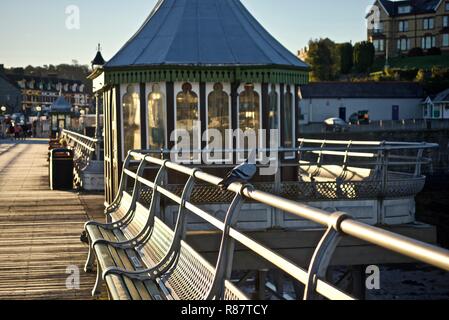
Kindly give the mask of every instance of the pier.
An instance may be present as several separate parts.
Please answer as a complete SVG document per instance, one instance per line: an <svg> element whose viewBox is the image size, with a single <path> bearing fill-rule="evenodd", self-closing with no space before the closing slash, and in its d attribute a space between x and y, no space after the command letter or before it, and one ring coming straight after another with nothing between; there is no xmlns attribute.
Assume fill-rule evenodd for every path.
<svg viewBox="0 0 449 320"><path fill-rule="evenodd" d="M50 191L48 181L48 140L33 140L19 143L4 142L0 144L0 299L62 299L79 300L92 299L90 293L96 277L81 271L86 257L86 247L79 240L85 222L90 219L99 218L103 211L103 195L81 194L76 192ZM80 271L80 288L75 290L67 290L68 267L78 267Z"/></svg>

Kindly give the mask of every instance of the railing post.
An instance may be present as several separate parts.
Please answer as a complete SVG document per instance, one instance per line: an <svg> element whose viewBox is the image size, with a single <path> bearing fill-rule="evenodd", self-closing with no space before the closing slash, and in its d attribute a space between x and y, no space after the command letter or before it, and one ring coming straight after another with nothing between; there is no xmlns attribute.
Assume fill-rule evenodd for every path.
<svg viewBox="0 0 449 320"><path fill-rule="evenodd" d="M328 267L331 261L333 255L342 237L342 234L340 226L343 221L350 218L350 216L344 213L337 212L332 215L332 219L325 234L318 245L312 258L308 272L308 279L306 285L304 296L304 300L317 300L321 296L316 292L318 280L326 277Z"/></svg>
<svg viewBox="0 0 449 320"><path fill-rule="evenodd" d="M231 278L233 261L234 249L235 241L229 235L231 228L235 227L238 221L238 217L242 206L244 202L243 189L250 186L243 186L241 192L234 197L234 199L229 208L224 223L224 229L222 237L221 245L213 282L209 292L205 300L223 299L225 288L225 281Z"/></svg>

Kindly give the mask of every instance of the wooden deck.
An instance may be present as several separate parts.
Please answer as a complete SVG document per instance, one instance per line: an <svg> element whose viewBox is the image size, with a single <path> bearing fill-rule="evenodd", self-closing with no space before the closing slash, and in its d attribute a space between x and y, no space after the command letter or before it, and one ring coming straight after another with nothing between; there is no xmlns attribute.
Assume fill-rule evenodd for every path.
<svg viewBox="0 0 449 320"><path fill-rule="evenodd" d="M92 218L101 219L104 199L102 195L81 195L75 192L50 191L48 185L47 142L35 140L14 145L0 144L0 299L92 299L90 293L94 284L95 275L86 275L82 269L87 255L87 246L80 242L79 237L85 221ZM66 288L67 267L78 266L80 273L80 289L71 290ZM88 210L91 216L86 215Z"/></svg>

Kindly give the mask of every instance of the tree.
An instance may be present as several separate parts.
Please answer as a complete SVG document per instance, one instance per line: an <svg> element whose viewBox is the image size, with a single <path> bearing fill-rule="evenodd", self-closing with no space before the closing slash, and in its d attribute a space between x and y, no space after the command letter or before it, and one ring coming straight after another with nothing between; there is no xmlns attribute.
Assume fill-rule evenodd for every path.
<svg viewBox="0 0 449 320"><path fill-rule="evenodd" d="M311 65L311 77L313 81L325 81L334 80L338 75L337 56L337 52L335 43L327 38L326 39L312 40L309 41L309 49L307 55L306 62Z"/></svg>
<svg viewBox="0 0 449 320"><path fill-rule="evenodd" d="M340 65L340 70L341 74L345 74L346 75L350 73L351 73L353 66L353 48L352 44L348 42L349 43L344 43L337 45L339 55Z"/></svg>
<svg viewBox="0 0 449 320"><path fill-rule="evenodd" d="M365 73L369 72L374 63L375 53L375 49L372 43L367 41L361 41L363 42L356 43L353 50L353 56L354 68L356 72Z"/></svg>

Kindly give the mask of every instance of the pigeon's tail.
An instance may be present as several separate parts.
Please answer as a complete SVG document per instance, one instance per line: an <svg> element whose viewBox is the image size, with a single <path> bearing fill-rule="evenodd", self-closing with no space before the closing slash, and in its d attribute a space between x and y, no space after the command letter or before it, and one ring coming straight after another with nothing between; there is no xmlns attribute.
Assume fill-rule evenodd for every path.
<svg viewBox="0 0 449 320"><path fill-rule="evenodd" d="M219 186L222 191L227 191L227 190L234 182L238 182L239 181L238 178L232 176L227 178L226 178L219 183Z"/></svg>

